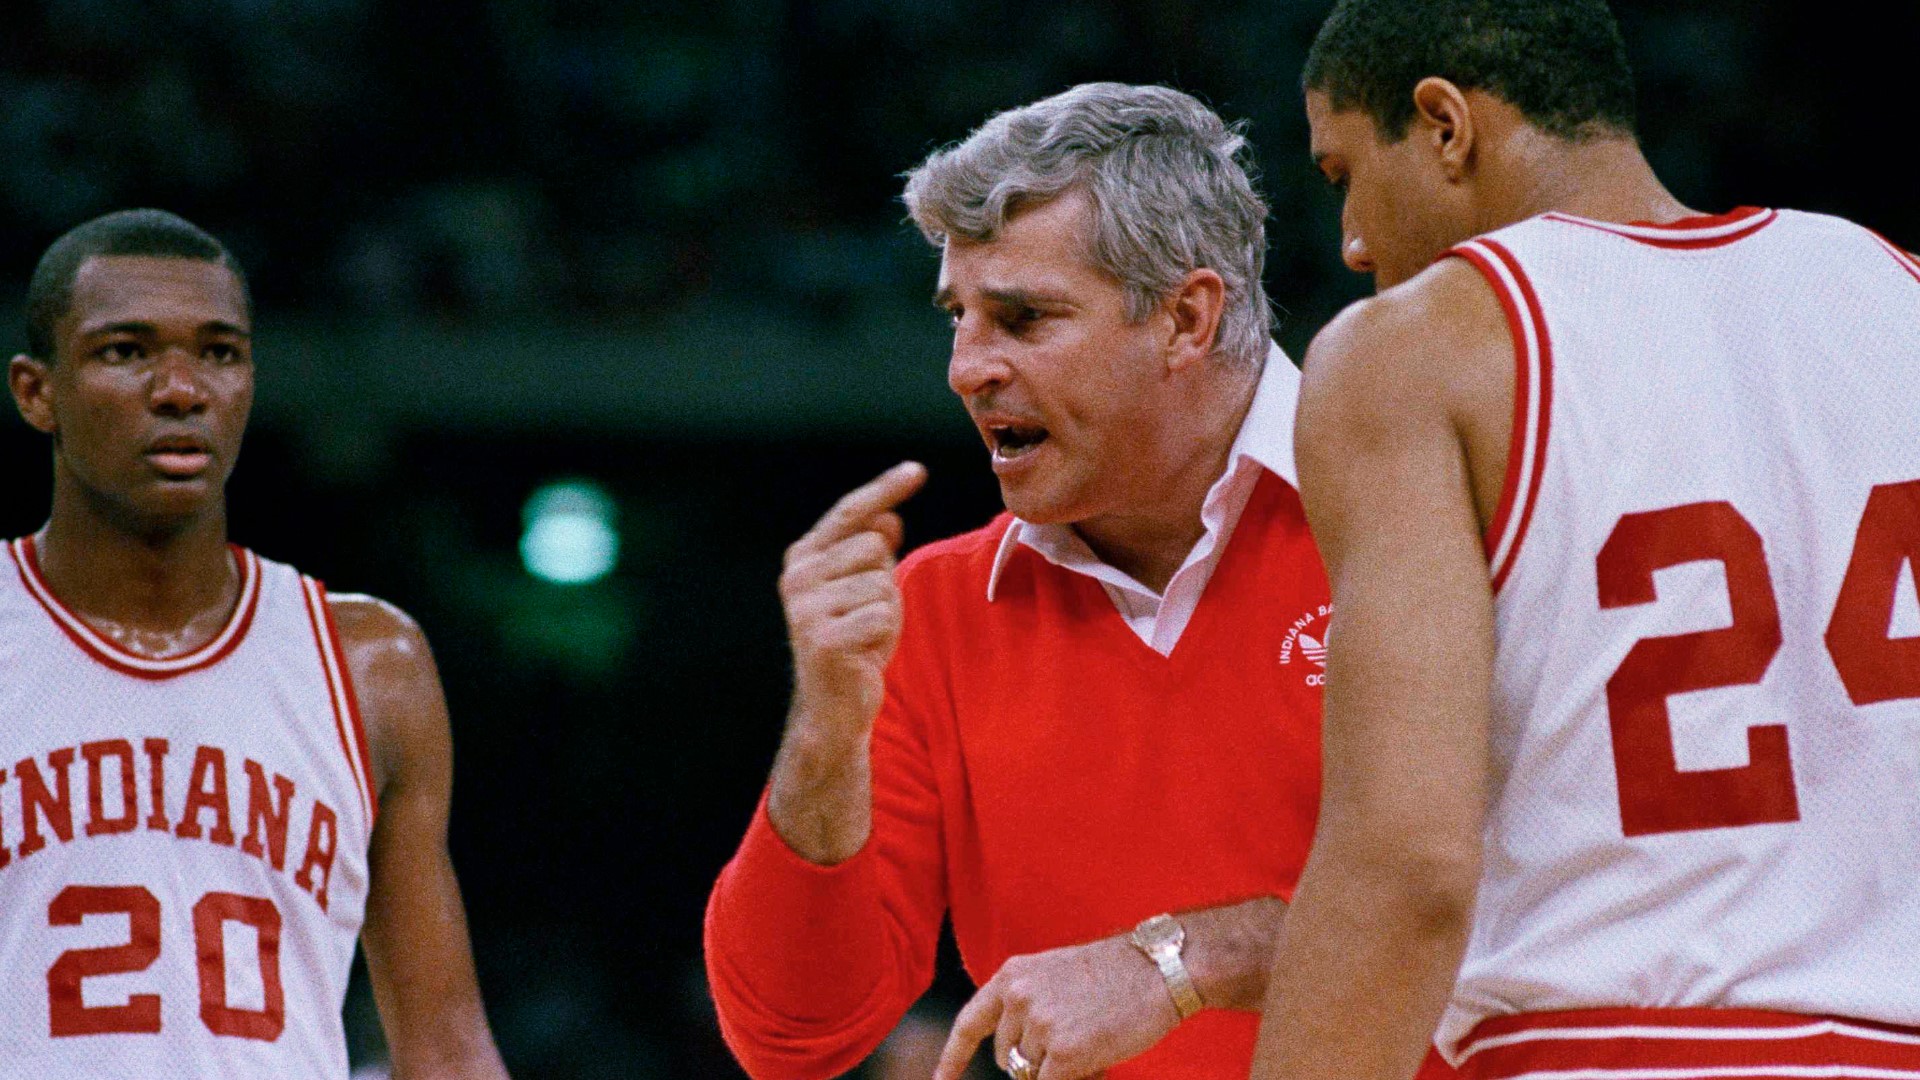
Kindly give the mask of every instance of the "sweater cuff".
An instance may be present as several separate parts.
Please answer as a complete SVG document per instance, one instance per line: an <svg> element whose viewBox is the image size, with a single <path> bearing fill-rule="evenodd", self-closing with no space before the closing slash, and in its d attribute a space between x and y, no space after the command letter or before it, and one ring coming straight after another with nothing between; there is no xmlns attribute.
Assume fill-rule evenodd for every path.
<svg viewBox="0 0 1920 1080"><path fill-rule="evenodd" d="M764 792L736 857L723 872L713 900L710 946L717 946L757 999L792 1021L838 1021L865 1006L885 974L884 937L879 931L881 904L872 839L852 857L832 866L815 865L794 852L772 827Z"/></svg>

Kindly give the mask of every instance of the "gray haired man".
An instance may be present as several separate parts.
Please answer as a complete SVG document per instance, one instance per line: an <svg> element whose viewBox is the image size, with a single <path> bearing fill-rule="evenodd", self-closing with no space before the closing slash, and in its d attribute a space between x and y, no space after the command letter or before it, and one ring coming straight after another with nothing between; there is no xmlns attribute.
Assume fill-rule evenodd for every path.
<svg viewBox="0 0 1920 1080"><path fill-rule="evenodd" d="M950 914L965 963L982 987L960 1016L936 1075L955 1080L989 1037L999 1066L1023 1080L1245 1077L1274 941L1308 848L1318 796L1318 726L1328 589L1294 489L1291 441L1298 372L1272 343L1261 279L1266 209L1248 181L1242 135L1190 96L1166 88L1094 83L997 116L911 173L904 200L942 259L935 301L954 325L949 381L982 434L1008 511L980 530L922 548L896 567L901 504L926 478L909 462L848 495L788 550L780 583L795 661L795 694L767 794L711 898L706 935L708 968L725 1036L758 1080L844 1073L875 1046L928 986L941 919Z"/></svg>

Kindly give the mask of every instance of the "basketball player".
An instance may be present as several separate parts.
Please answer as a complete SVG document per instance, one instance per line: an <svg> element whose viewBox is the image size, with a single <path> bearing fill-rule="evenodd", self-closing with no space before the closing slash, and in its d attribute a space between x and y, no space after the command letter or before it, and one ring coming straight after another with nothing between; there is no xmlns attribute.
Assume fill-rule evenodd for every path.
<svg viewBox="0 0 1920 1080"><path fill-rule="evenodd" d="M451 769L448 716L424 637L402 612L368 597L328 594L317 581L227 542L223 488L240 446L253 394L250 297L237 263L215 239L176 216L149 210L108 214L67 233L41 259L28 293L28 352L11 360L8 383L22 416L52 438L55 481L49 524L0 553L0 988L0 1062L9 1077L345 1078L348 1069L340 1014L356 940L363 937L396 1077L504 1078L480 1004L460 899L445 844Z"/></svg>
<svg viewBox="0 0 1920 1080"><path fill-rule="evenodd" d="M1345 259L1382 289L1326 328L1309 351L1297 439L1303 494L1336 597L1326 700L1326 792L1313 854L1282 932L1255 1077L1404 1077L1443 1013L1439 1043L1469 1077L1920 1077L1920 601L1911 576L1920 538L1920 261L1864 229L1827 216L1750 208L1703 217L1666 192L1635 144L1632 88L1619 33L1603 0L1341 0L1311 50L1304 77L1315 159L1345 195Z"/></svg>

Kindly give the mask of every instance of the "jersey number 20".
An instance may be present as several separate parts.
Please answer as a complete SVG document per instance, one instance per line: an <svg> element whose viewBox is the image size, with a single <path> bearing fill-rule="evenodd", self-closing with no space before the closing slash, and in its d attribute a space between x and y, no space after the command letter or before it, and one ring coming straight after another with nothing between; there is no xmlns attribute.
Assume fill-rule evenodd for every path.
<svg viewBox="0 0 1920 1080"><path fill-rule="evenodd" d="M1796 821L1799 812L1785 725L1767 724L1748 729L1749 764L1736 768L1682 771L1677 767L1667 700L1673 694L1759 683L1782 645L1780 618L1761 536L1731 504L1720 500L1627 515L1618 522L1597 557L1600 608L1611 609L1655 602L1654 571L1688 562L1714 560L1724 565L1733 622L1725 628L1639 640L1606 684L1623 830L1629 836ZM1920 480L1875 486L1869 498L1825 637L1826 649L1851 700L1858 705L1920 696L1920 638L1891 638L1890 628L1901 566L1910 560L1920 569Z"/></svg>
<svg viewBox="0 0 1920 1080"><path fill-rule="evenodd" d="M192 912L202 1021L213 1034L274 1041L284 1029L284 998L279 965L280 913L269 899L210 891L195 904ZM161 904L145 886L70 886L63 889L49 905L48 919L51 926L78 926L87 915L126 914L129 921L129 940L122 945L70 950L61 954L46 973L51 1035L56 1037L118 1033L158 1033L161 1029L161 1006L158 994L135 993L123 1005L84 1005L81 983L87 977L143 971L161 954ZM232 1008L227 1001L224 923L231 921L251 926L257 931L259 967L265 1000L262 1010Z"/></svg>

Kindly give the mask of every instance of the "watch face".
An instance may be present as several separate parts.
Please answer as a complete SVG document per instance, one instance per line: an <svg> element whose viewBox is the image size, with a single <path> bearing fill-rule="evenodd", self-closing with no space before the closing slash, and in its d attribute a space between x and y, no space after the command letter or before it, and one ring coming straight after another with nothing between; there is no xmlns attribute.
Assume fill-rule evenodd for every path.
<svg viewBox="0 0 1920 1080"><path fill-rule="evenodd" d="M1140 924L1135 931L1134 936L1136 943L1145 950L1177 949L1184 939L1183 929L1177 921L1168 915L1158 915Z"/></svg>

